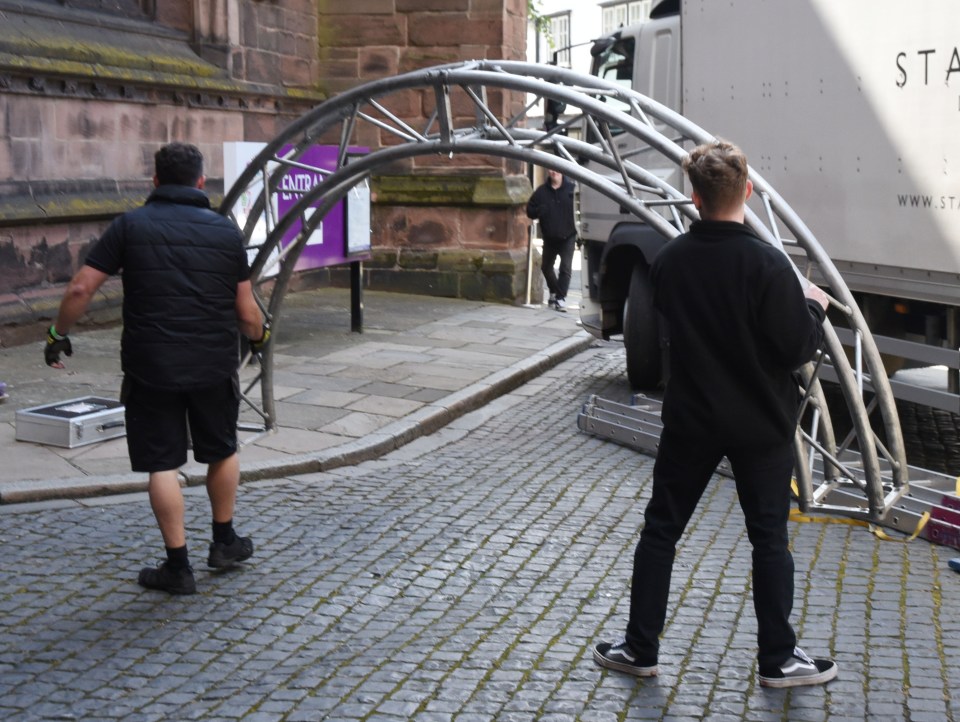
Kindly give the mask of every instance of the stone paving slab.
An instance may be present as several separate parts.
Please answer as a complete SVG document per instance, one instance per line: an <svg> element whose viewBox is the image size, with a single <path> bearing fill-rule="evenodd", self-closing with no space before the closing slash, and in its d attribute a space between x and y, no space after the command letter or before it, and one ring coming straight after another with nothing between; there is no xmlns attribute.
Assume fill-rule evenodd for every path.
<svg viewBox="0 0 960 722"><path fill-rule="evenodd" d="M545 307L533 308L386 293L365 292L364 333L350 333L349 290L323 289L290 294L285 300L274 338L274 397L276 401L278 433L265 436L242 435L241 469L248 478L261 478L272 470L279 474L318 469L365 458L360 440L369 439L369 455L393 448L521 384L590 344L590 337L578 327L576 313L560 314ZM71 449L15 441L15 410L91 395L118 398L120 384L119 327L74 332L74 355L63 372L44 366L40 344L0 349L0 367L11 398L0 406L0 458L14 462L0 464L0 504L51 498L131 490L125 439ZM203 484L204 467L191 462L183 468L184 484ZM406 419L432 419L431 426L421 428L412 422L396 425ZM242 411L241 421L259 423L259 417L251 410ZM248 368L241 380L245 387L255 372ZM260 399L259 386L252 386L250 397ZM146 488L146 476L140 477L140 488Z"/></svg>

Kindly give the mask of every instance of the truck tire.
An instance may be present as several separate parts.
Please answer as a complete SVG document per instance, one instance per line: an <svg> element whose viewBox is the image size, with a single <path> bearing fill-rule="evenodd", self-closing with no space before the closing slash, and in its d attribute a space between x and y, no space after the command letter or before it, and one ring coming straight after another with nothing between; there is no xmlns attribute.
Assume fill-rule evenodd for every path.
<svg viewBox="0 0 960 722"><path fill-rule="evenodd" d="M624 305L623 332L628 380L632 388L647 390L657 388L661 379L661 353L657 315L652 304L652 289L648 276L648 269L642 264L637 264L632 271L628 295Z"/></svg>

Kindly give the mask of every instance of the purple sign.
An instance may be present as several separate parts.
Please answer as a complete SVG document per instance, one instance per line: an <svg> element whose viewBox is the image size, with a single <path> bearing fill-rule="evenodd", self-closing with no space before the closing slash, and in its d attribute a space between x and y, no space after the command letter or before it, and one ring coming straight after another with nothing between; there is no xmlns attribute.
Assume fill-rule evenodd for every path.
<svg viewBox="0 0 960 722"><path fill-rule="evenodd" d="M349 263L353 261L369 258L369 254L347 254L347 242L345 230L345 201L341 200L334 205L311 235L297 259L295 270L299 271ZM296 162L310 168L291 167L282 178L275 196L277 205L278 217L282 217L306 193L322 182L324 176L336 170L338 146L314 146L309 148L298 158ZM281 244L285 249L298 235L302 227L301 219L297 219L284 236ZM348 152L352 154L365 154L369 149L362 147L349 147ZM285 146L278 151L281 157L291 150L292 146ZM313 206L319 205L321 198ZM323 173L311 169L320 169Z"/></svg>

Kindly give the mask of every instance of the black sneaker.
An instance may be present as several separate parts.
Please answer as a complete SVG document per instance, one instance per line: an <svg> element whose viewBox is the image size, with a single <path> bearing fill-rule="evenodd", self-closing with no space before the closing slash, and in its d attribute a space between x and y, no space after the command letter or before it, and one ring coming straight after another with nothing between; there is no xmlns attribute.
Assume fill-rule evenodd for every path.
<svg viewBox="0 0 960 722"><path fill-rule="evenodd" d="M593 651L593 659L599 666L619 671L639 677L653 677L658 675L658 664L648 665L641 664L624 639L617 644L603 643L596 645Z"/></svg>
<svg viewBox="0 0 960 722"><path fill-rule="evenodd" d="M178 569L170 568L169 563L165 561L156 567L148 567L141 569L138 579L138 583L145 588L165 591L171 594L188 595L196 593L196 585L192 569L188 566Z"/></svg>
<svg viewBox="0 0 960 722"><path fill-rule="evenodd" d="M834 679L838 672L838 665L831 659L813 659L797 646L792 655L778 668L771 670L761 670L758 675L761 686L776 688L784 688L800 686L822 684Z"/></svg>
<svg viewBox="0 0 960 722"><path fill-rule="evenodd" d="M548 303L548 307L553 309L556 305L556 297L553 293L549 296Z"/></svg>
<svg viewBox="0 0 960 722"><path fill-rule="evenodd" d="M210 544L207 565L212 568L229 568L249 558L253 553L253 546L251 538L235 536L234 541L229 544L214 542Z"/></svg>

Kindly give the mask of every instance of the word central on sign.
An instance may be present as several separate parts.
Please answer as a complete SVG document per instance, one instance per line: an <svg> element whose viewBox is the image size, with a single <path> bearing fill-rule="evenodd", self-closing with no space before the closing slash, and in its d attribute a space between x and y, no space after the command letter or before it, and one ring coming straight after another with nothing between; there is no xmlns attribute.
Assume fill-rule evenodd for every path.
<svg viewBox="0 0 960 722"><path fill-rule="evenodd" d="M368 181L364 178L348 192L347 196L335 204L312 231L296 261L294 271L300 271L344 264L368 259L370 250L370 194ZM271 200L275 219L282 218L308 193L323 181L324 177L337 170L338 147L317 145L306 149L280 177ZM236 142L224 144L224 186L229 188L266 145L262 143ZM246 222L263 187L261 173L243 192L234 210L241 225ZM305 220L310 220L313 209L324 200L319 196L302 216L293 221L281 239L280 248L287 248L300 234ZM260 245L270 232L266 218L261 214L249 242L251 246ZM267 161L266 173L271 174L283 170L285 166L281 160ZM352 147L347 150L350 156L365 155L369 149L362 147ZM282 158L292 150L292 145L279 148L276 158ZM277 272L268 265L265 275L270 276Z"/></svg>

